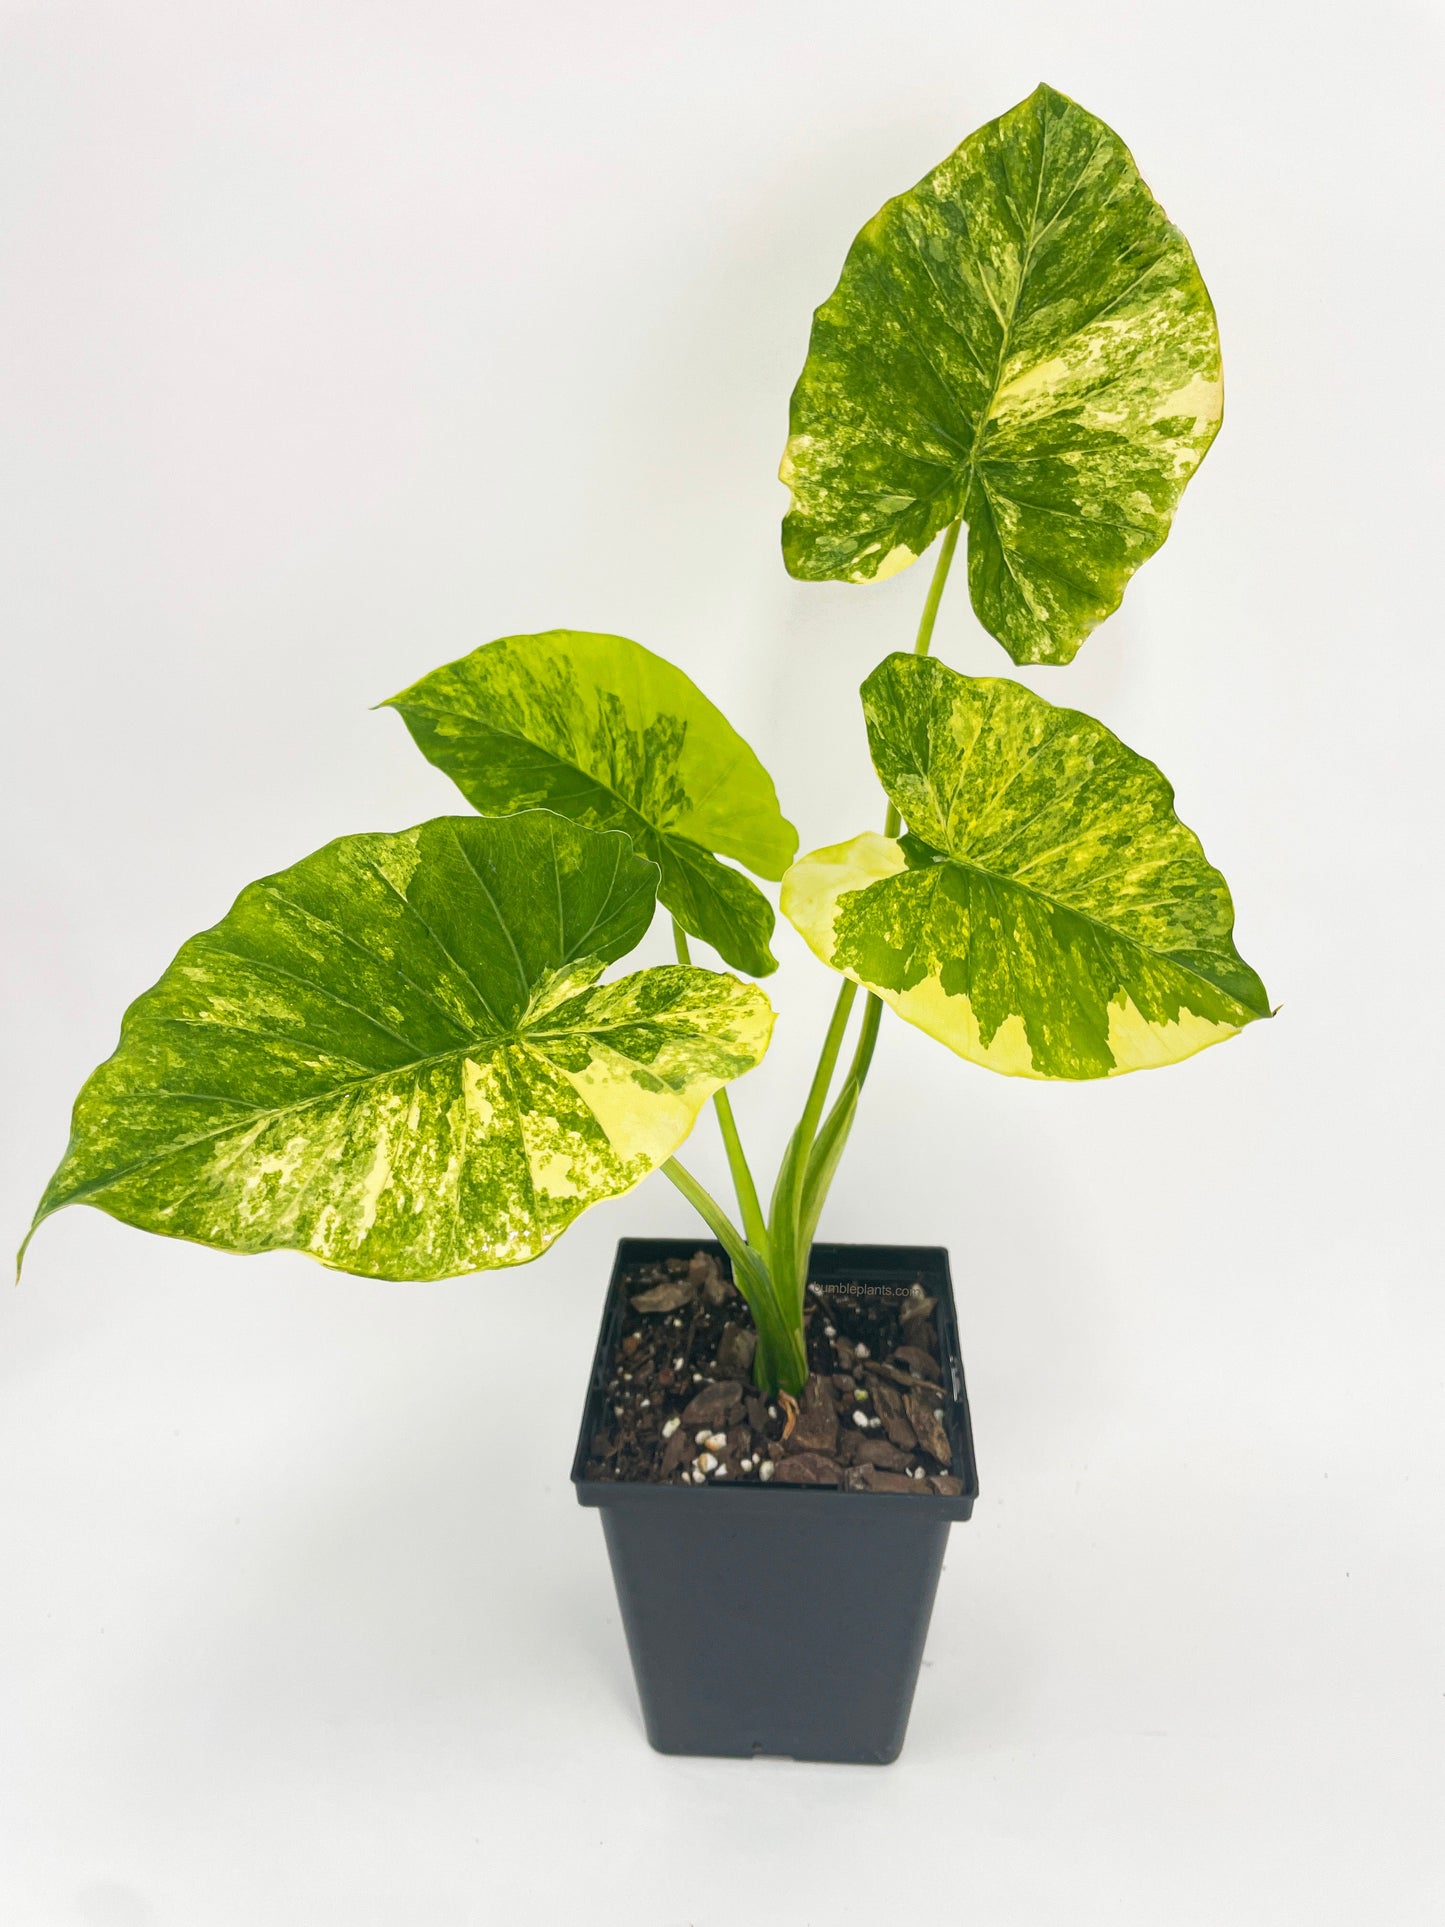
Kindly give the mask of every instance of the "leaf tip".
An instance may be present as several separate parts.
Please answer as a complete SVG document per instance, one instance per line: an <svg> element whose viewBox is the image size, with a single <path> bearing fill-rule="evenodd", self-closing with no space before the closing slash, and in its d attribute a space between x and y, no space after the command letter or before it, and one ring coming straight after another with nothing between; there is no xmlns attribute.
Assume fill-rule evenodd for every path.
<svg viewBox="0 0 1445 1927"><path fill-rule="evenodd" d="M43 1219L39 1214L32 1223L17 1251L15 1260L14 1285L19 1286L26 1253L35 1233Z"/></svg>

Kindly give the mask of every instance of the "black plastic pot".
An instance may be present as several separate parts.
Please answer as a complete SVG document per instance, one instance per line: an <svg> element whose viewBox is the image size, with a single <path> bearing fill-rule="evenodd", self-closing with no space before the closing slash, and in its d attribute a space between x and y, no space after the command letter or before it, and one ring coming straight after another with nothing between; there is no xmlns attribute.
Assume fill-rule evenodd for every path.
<svg viewBox="0 0 1445 1927"><path fill-rule="evenodd" d="M584 1476L592 1439L603 1420L607 1385L626 1310L620 1280L640 1264L691 1255L700 1241L623 1240L618 1248L572 1474L580 1504L599 1508L649 1741L666 1753L882 1764L896 1759L903 1743L950 1523L971 1517L977 1479L947 1253L938 1247L815 1245L810 1275L818 1284L922 1285L936 1299L941 1361L953 1402L947 1420L962 1495L875 1493L785 1485L692 1486L597 1481Z"/></svg>

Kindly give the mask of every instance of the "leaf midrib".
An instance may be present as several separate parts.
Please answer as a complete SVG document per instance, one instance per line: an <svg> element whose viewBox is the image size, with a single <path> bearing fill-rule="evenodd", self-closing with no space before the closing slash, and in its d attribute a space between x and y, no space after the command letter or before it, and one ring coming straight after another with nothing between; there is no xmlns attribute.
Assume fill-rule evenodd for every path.
<svg viewBox="0 0 1445 1927"><path fill-rule="evenodd" d="M1201 971L1179 961L1175 953L1160 950L1120 930L1088 912L1012 876L950 853L941 853L942 862L932 867L941 869L951 865L970 872L997 886L1017 891L1053 909L1067 913L1116 942L1128 945L1144 956L1167 965L1208 988L1251 1016L1259 1015L1233 993ZM881 879L885 885L892 879Z"/></svg>
<svg viewBox="0 0 1445 1927"><path fill-rule="evenodd" d="M642 834L670 843L682 842L718 863L717 853L671 824L651 821L636 805L615 789L611 783L517 729L503 728L490 720L455 708L443 708L395 703L404 717L409 709L434 721L442 717L460 719L480 732L520 744L557 769L579 777L611 800L628 820L641 826ZM695 816L734 772L742 758L736 750L702 797L688 796L688 812ZM687 730L691 726L687 719L666 711ZM734 856L733 861L746 865L747 859Z"/></svg>
<svg viewBox="0 0 1445 1927"><path fill-rule="evenodd" d="M965 506L977 474L983 442L992 419L1009 354L1011 337L1028 278L1037 242L1059 218L1071 199L1098 150L1097 143L1073 187L1043 229L1038 231L1037 225L1047 161L1049 120L1046 114L1042 118L1039 159L1034 205L1029 217L1028 235L1008 316L999 316L1001 327L999 346L989 399L979 417L963 479L963 501Z"/></svg>
<svg viewBox="0 0 1445 1927"><path fill-rule="evenodd" d="M84 1200L138 1173L207 1143L248 1130L253 1125L303 1113L393 1077L413 1076L437 1064L477 1054L484 1062L508 1046L522 1047L550 1064L550 1060L529 1041L529 1034L515 1031L493 1034L490 1039L475 1039L450 1049L343 1082L312 1097L285 1104L243 1112L208 1131L174 1143L77 1188L36 1214L36 1226L54 1211ZM602 1036L609 1031L637 1026L638 1019L630 1024L618 1023L535 1032L539 1037ZM168 1093L171 1098L189 1099L193 1093ZM227 1031L228 1026L216 1025L216 1030ZM215 1101L237 1102L229 1098Z"/></svg>
<svg viewBox="0 0 1445 1927"><path fill-rule="evenodd" d="M1052 215L1040 227L1038 218L1046 169L1050 121L1046 112L1041 119L1040 146L1034 205L1030 213L1016 284L1007 316L994 309L1000 324L999 344L989 397L978 416L967 462L956 474L961 508L966 508L976 481L986 498L997 529L997 516L993 506L993 493L982 471L983 448L1003 383L1003 373L1010 356L1012 335L1038 246L1064 215L1078 193L1105 142L1102 136L1097 137L1077 176ZM1001 531L997 531L999 552L1017 589L1023 592ZM981 374L986 371L970 348L970 358ZM1073 329L1068 339L1081 330ZM945 324L953 327L944 314Z"/></svg>

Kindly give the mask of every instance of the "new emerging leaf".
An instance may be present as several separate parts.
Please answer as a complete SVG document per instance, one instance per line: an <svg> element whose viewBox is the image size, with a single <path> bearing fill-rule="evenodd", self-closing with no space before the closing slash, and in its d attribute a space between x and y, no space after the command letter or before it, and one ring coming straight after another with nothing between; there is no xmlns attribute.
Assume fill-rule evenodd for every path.
<svg viewBox="0 0 1445 1927"><path fill-rule="evenodd" d="M536 1258L587 1205L628 1190L677 1149L712 1091L756 1065L767 1047L773 1014L764 993L725 974L669 965L599 985L602 969L638 942L653 916L657 872L619 832L595 832L546 811L505 818L440 818L403 833L349 836L246 888L222 922L186 943L160 981L129 1008L116 1053L89 1078L75 1106L71 1143L42 1200L35 1223L68 1204L86 1202L138 1227L243 1253L292 1248L345 1271L393 1279L434 1279Z"/></svg>
<svg viewBox="0 0 1445 1927"><path fill-rule="evenodd" d="M871 750L882 783L909 828L900 841L871 833L802 858L783 880L782 909L818 955L965 1058L1007 1074L1045 1078L1088 1079L1176 1062L1270 1014L1265 988L1234 947L1228 886L1174 811L1172 790L1157 768L1096 721L1002 679L963 677L935 660L895 654L862 686Z"/></svg>
<svg viewBox="0 0 1445 1927"><path fill-rule="evenodd" d="M968 580L976 614L1017 663L1064 663L1120 601L1130 576L1163 543L1181 493L1213 440L1223 414L1220 354L1213 308L1188 244L1143 183L1127 148L1103 122L1044 85L1018 106L976 132L914 188L887 203L852 243L837 288L816 312L806 364L791 400L790 433L781 473L793 496L782 539L789 572L805 579L878 580L910 564L961 514L968 525Z"/></svg>

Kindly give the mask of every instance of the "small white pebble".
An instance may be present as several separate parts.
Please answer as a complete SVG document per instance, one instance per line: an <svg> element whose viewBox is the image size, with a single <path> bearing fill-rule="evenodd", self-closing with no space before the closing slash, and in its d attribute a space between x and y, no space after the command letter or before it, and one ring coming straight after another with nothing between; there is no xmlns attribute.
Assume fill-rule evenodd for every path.
<svg viewBox="0 0 1445 1927"><path fill-rule="evenodd" d="M681 1329L684 1321L680 1318L674 1318L673 1323L675 1328Z"/></svg>
<svg viewBox="0 0 1445 1927"><path fill-rule="evenodd" d="M753 1460L749 1457L745 1457L740 1462L740 1469L745 1472L753 1470Z"/></svg>
<svg viewBox="0 0 1445 1927"><path fill-rule="evenodd" d="M824 1330L825 1335L830 1339L836 1338L837 1335L836 1328L830 1325L825 1325Z"/></svg>
<svg viewBox="0 0 1445 1927"><path fill-rule="evenodd" d="M871 1355L869 1346L861 1342L855 1345L855 1355L860 1358L866 1358Z"/></svg>
<svg viewBox="0 0 1445 1927"><path fill-rule="evenodd" d="M714 1479L721 1479L728 1476L728 1466L724 1463L719 1463L716 1467L713 1473Z"/></svg>
<svg viewBox="0 0 1445 1927"><path fill-rule="evenodd" d="M624 1382L631 1382L632 1376L631 1372L623 1371L621 1375Z"/></svg>
<svg viewBox="0 0 1445 1927"><path fill-rule="evenodd" d="M876 1430L881 1429L882 1421L876 1416L868 1418L867 1423L870 1429Z"/></svg>
<svg viewBox="0 0 1445 1927"><path fill-rule="evenodd" d="M701 1470L693 1469L690 1476L693 1483L699 1485L705 1482L705 1475Z"/></svg>
<svg viewBox="0 0 1445 1927"><path fill-rule="evenodd" d="M639 1410L646 1409L650 1407L651 1402L649 1398L643 1397L639 1402Z"/></svg>
<svg viewBox="0 0 1445 1927"><path fill-rule="evenodd" d="M934 1416L937 1420L942 1421L944 1417L944 1412L942 1407L934 1408Z"/></svg>
<svg viewBox="0 0 1445 1927"><path fill-rule="evenodd" d="M678 1355L673 1361L673 1369L675 1372L683 1369L685 1363L685 1359L683 1355Z"/></svg>
<svg viewBox="0 0 1445 1927"><path fill-rule="evenodd" d="M770 1459L761 1463L759 1467L759 1478L761 1482L767 1482L772 1479L774 1472L774 1463Z"/></svg>
<svg viewBox="0 0 1445 1927"><path fill-rule="evenodd" d="M708 1448L716 1452L720 1452L726 1449L727 1443L727 1437L725 1433L712 1433L706 1438L705 1443Z"/></svg>
<svg viewBox="0 0 1445 1927"><path fill-rule="evenodd" d="M703 1427L695 1433L695 1443L700 1446L708 1445L711 1435L707 1427Z"/></svg>
<svg viewBox="0 0 1445 1927"><path fill-rule="evenodd" d="M695 1371L692 1375L692 1382L696 1384L702 1382L702 1373Z"/></svg>
<svg viewBox="0 0 1445 1927"><path fill-rule="evenodd" d="M869 1426L869 1419L867 1415L861 1411L855 1410L852 1414L853 1421L858 1428L866 1430Z"/></svg>
<svg viewBox="0 0 1445 1927"><path fill-rule="evenodd" d="M621 1418L624 1414L624 1407L620 1404L616 1404L614 1407L614 1412L617 1417Z"/></svg>
<svg viewBox="0 0 1445 1927"><path fill-rule="evenodd" d="M778 1416L777 1409L775 1405L770 1404L767 1409L769 1418L776 1420Z"/></svg>
<svg viewBox="0 0 1445 1927"><path fill-rule="evenodd" d="M661 1429L661 1435L663 1439L670 1439L680 1427L680 1419L675 1415L665 1421Z"/></svg>
<svg viewBox="0 0 1445 1927"><path fill-rule="evenodd" d="M921 1467L915 1467L910 1470L910 1477L917 1481L922 1481L926 1475Z"/></svg>
<svg viewBox="0 0 1445 1927"><path fill-rule="evenodd" d="M710 1451L703 1451L697 1457L694 1462L695 1469L705 1474L713 1470L718 1461Z"/></svg>

